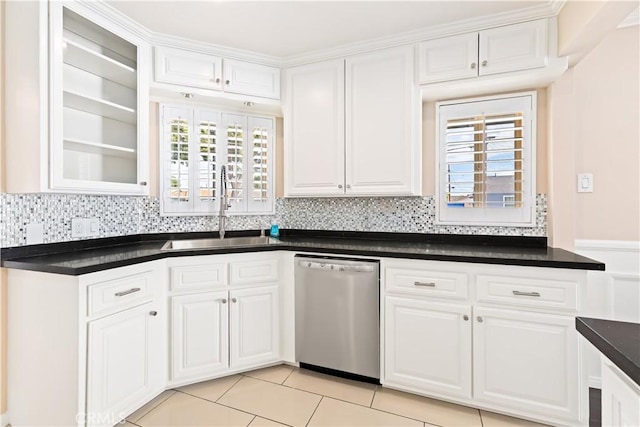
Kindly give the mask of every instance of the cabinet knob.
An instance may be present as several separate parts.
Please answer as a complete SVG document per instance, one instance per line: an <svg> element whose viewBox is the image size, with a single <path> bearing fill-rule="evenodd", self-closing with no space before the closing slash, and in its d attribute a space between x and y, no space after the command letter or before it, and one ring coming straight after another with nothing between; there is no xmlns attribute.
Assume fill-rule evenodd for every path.
<svg viewBox="0 0 640 427"><path fill-rule="evenodd" d="M221 303L223 304L226 304L227 303L227 299L223 299L225 298L221 299Z"/></svg>
<svg viewBox="0 0 640 427"><path fill-rule="evenodd" d="M149 314L151 316L157 316L158 312L157 314L157 311L150 311Z"/></svg>
<svg viewBox="0 0 640 427"><path fill-rule="evenodd" d="M474 61L473 63L471 63L470 67L471 69L475 69L477 65Z"/></svg>
<svg viewBox="0 0 640 427"><path fill-rule="evenodd" d="M225 84L228 85L230 84L230 80L225 80Z"/></svg>
<svg viewBox="0 0 640 427"><path fill-rule="evenodd" d="M234 303L238 302L237 301L237 299L236 298L232 298L231 302L232 301Z"/></svg>
<svg viewBox="0 0 640 427"><path fill-rule="evenodd" d="M487 66L488 62L487 60L483 60L481 64L483 67Z"/></svg>
<svg viewBox="0 0 640 427"><path fill-rule="evenodd" d="M145 181L141 181L140 184L142 186L147 186L148 183Z"/></svg>
<svg viewBox="0 0 640 427"><path fill-rule="evenodd" d="M216 78L215 81L216 83L220 83L221 79L220 78Z"/></svg>
<svg viewBox="0 0 640 427"><path fill-rule="evenodd" d="M338 184L338 188L341 189L343 188L343 185L342 184Z"/></svg>
<svg viewBox="0 0 640 427"><path fill-rule="evenodd" d="M348 183L346 186L347 189L350 189L351 187L350 183L349 185Z"/></svg>
<svg viewBox="0 0 640 427"><path fill-rule="evenodd" d="M480 316L478 316L477 319L478 322L481 323L483 322L483 318Z"/></svg>
<svg viewBox="0 0 640 427"><path fill-rule="evenodd" d="M463 319L464 321L468 321L469 320L469 316L467 315L463 315Z"/></svg>

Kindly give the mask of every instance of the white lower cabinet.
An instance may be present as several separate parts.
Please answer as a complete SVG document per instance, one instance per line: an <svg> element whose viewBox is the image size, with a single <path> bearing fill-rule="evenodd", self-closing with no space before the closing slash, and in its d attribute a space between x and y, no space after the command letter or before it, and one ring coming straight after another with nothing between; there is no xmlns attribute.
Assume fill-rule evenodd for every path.
<svg viewBox="0 0 640 427"><path fill-rule="evenodd" d="M457 263L399 260L383 260L384 318L383 349L384 359L382 384L387 386L556 425L585 424L587 417L587 390L574 317L578 311L581 291L586 285L586 273L581 271L524 267L492 266Z"/></svg>
<svg viewBox="0 0 640 427"><path fill-rule="evenodd" d="M230 291L231 308L230 313L230 364L233 369L255 366L265 363L276 361L279 356L279 321L278 286L269 286L250 289L234 290Z"/></svg>
<svg viewBox="0 0 640 427"><path fill-rule="evenodd" d="M409 388L434 390L447 395L471 398L471 338L470 305L447 304L401 297L386 297L385 304L386 317L385 322L385 350L386 380Z"/></svg>
<svg viewBox="0 0 640 427"><path fill-rule="evenodd" d="M602 390L602 411L601 426L608 426L635 427L640 426L640 387L635 383L623 372L617 367L605 356L601 354Z"/></svg>
<svg viewBox="0 0 640 427"><path fill-rule="evenodd" d="M120 414L124 416L131 407L145 402L165 385L157 373L163 371L163 360L162 319L158 318L154 303L151 302L90 322L88 329L87 394L87 424L92 426L100 414L108 415L107 419L116 421Z"/></svg>
<svg viewBox="0 0 640 427"><path fill-rule="evenodd" d="M172 335L171 339L172 367L172 378L188 378L204 376L223 372L228 369L229 360L228 343L228 327L229 317L226 291L218 291L172 297Z"/></svg>
<svg viewBox="0 0 640 427"><path fill-rule="evenodd" d="M473 344L474 353L473 362L474 396L476 400L569 420L579 418L578 391L580 358L573 316L559 315L480 307L474 307Z"/></svg>
<svg viewBox="0 0 640 427"><path fill-rule="evenodd" d="M278 361L280 354L278 271L278 257L270 254L237 255L178 258L170 261L171 288L175 291L171 297L171 385L198 381ZM176 281L181 278L198 276L198 286L195 291ZM213 264L224 273L210 276L209 280L199 274Z"/></svg>

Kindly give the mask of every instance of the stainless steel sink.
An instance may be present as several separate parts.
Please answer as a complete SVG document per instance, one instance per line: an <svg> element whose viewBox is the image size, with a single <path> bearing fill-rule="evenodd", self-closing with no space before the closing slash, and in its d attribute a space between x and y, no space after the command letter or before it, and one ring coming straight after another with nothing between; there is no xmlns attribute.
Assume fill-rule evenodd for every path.
<svg viewBox="0 0 640 427"><path fill-rule="evenodd" d="M170 240L160 249L163 251L181 251L205 249L228 248L232 247L255 246L276 244L280 241L269 237L254 236L256 237L233 237L221 239L200 239L178 240Z"/></svg>

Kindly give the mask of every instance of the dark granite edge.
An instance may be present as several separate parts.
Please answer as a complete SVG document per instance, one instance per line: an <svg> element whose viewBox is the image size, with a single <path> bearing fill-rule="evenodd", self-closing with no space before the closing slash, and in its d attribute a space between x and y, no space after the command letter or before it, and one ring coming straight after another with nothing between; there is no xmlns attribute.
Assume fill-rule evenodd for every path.
<svg viewBox="0 0 640 427"><path fill-rule="evenodd" d="M606 321L602 319L592 319L584 317L576 317L575 322L576 330L582 335L604 355L629 377L633 381L640 387L640 366L617 348L605 337L587 323L590 320L599 320ZM609 321L608 322L614 323L617 321ZM618 323L628 323L626 322L617 322Z"/></svg>
<svg viewBox="0 0 640 427"><path fill-rule="evenodd" d="M325 239L344 239L370 241L385 241L421 243L502 247L547 248L547 237L511 236L436 234L414 233L340 231L283 229L279 231L282 237L318 238ZM107 246L112 246L177 239L218 238L220 234L216 231L208 232L151 233L88 239L54 243L0 248L0 259L10 259L70 252L81 250L101 248ZM261 230L240 230L236 231L227 231L226 236L233 237L258 235Z"/></svg>
<svg viewBox="0 0 640 427"><path fill-rule="evenodd" d="M328 253L332 254L392 258L474 263L475 264L508 265L516 266L558 268L588 270L604 270L604 264L583 257L585 262L569 261L543 260L499 257L488 255L473 256L467 255L461 255L431 254L380 250L365 248L337 248L319 243L312 247L300 246L286 242L281 242L277 244L254 246L249 246L205 249L182 251L171 251L154 253L111 262L76 268L46 264L36 261L30 261L31 257L3 259L1 264L3 267L70 275L75 276L159 259L176 257L206 255L274 251L288 251L306 253Z"/></svg>

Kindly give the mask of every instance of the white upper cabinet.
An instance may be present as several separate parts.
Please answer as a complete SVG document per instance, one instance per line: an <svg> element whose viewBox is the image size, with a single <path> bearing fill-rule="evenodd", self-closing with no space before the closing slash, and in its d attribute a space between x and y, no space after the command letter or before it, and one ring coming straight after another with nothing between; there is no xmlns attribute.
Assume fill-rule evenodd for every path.
<svg viewBox="0 0 640 427"><path fill-rule="evenodd" d="M342 196L411 195L420 194L420 143L419 104L417 88L414 82L414 56L412 47L400 47L349 57L345 60L336 60L290 68L287 72L287 84L285 132L285 195L290 196Z"/></svg>
<svg viewBox="0 0 640 427"><path fill-rule="evenodd" d="M155 50L155 80L159 82L178 84L206 89L222 90L222 57L169 48L163 48L157 47Z"/></svg>
<svg viewBox="0 0 640 427"><path fill-rule="evenodd" d="M515 25L486 30L479 33L479 75L486 75L533 68L546 66L547 56L547 21L543 19Z"/></svg>
<svg viewBox="0 0 640 427"><path fill-rule="evenodd" d="M466 34L427 41L419 44L419 54L420 84L433 83L522 70L547 66L547 19L533 21Z"/></svg>
<svg viewBox="0 0 640 427"><path fill-rule="evenodd" d="M50 189L64 191L127 194L148 194L148 166L147 151L148 137L148 108L147 85L145 68L146 46L131 34L76 3L66 4L51 2L50 10Z"/></svg>
<svg viewBox="0 0 640 427"><path fill-rule="evenodd" d="M427 41L419 45L419 57L420 83L427 83L473 77L478 75L478 33L472 33Z"/></svg>
<svg viewBox="0 0 640 427"><path fill-rule="evenodd" d="M287 69L287 107L285 125L285 194L289 196L321 195L327 196L344 194L344 60L334 60Z"/></svg>
<svg viewBox="0 0 640 427"><path fill-rule="evenodd" d="M421 161L419 132L420 124L418 113L420 106L414 81L414 53L412 47L401 47L350 57L346 61L346 195L412 195L419 194L420 184L420 165Z"/></svg>
<svg viewBox="0 0 640 427"><path fill-rule="evenodd" d="M165 83L189 87L227 92L265 98L280 99L280 68L272 67L248 62L223 58L219 56L166 47L155 47L155 74L154 78L156 82Z"/></svg>

